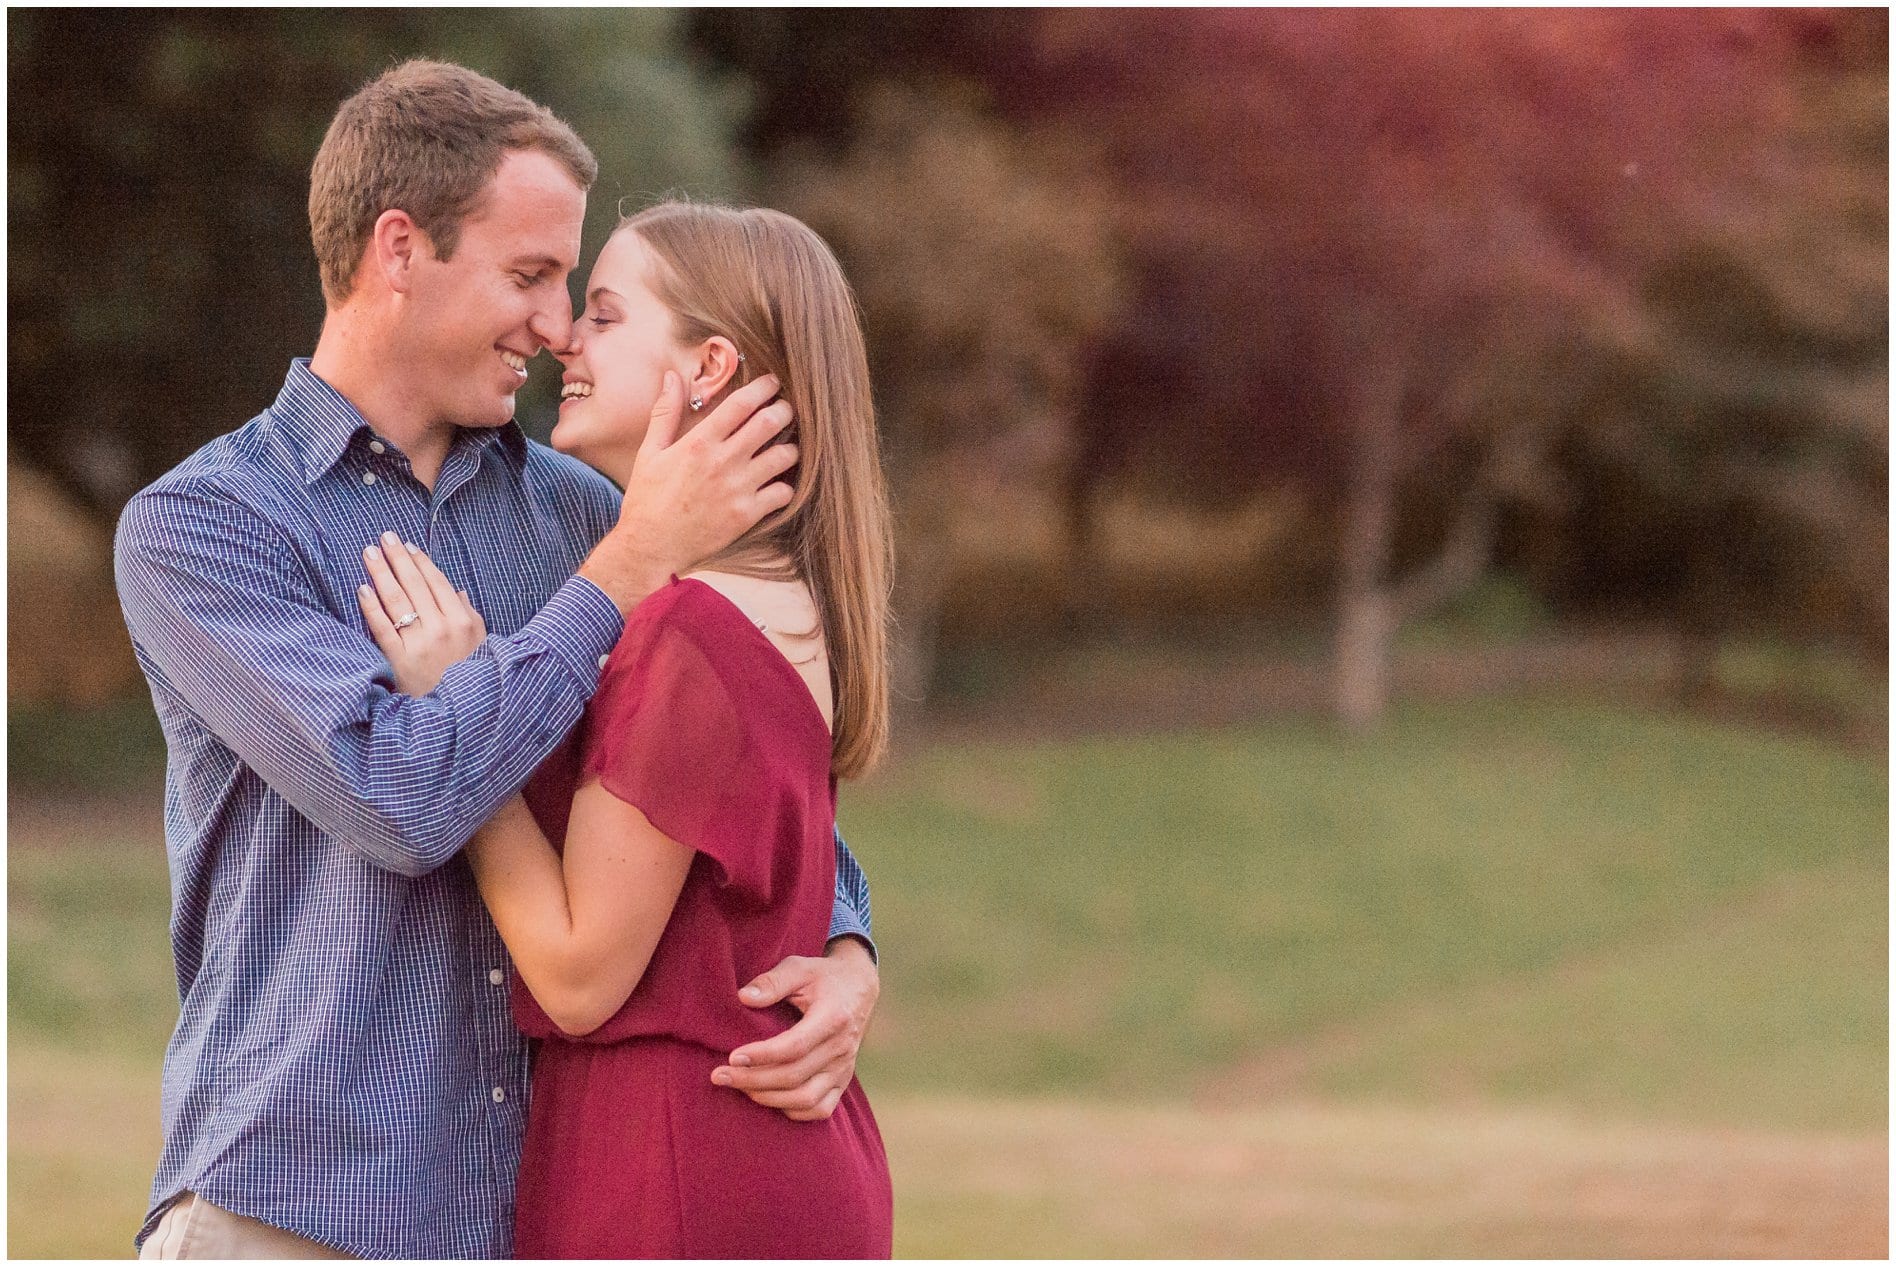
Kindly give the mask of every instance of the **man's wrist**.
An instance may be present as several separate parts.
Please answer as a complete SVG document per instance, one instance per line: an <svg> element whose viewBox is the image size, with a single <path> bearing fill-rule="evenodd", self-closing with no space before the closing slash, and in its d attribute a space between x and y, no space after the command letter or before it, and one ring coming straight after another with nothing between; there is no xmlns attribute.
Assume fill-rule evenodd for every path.
<svg viewBox="0 0 1896 1267"><path fill-rule="evenodd" d="M511 638L501 639L492 644L510 653L517 647L530 653L544 649L567 669L583 700L591 695L597 683L601 658L612 650L622 635L627 620L614 598L586 577L575 576L560 586L536 615ZM437 690L447 692L456 683L456 673L484 663L485 657L474 657L451 669Z"/></svg>
<svg viewBox="0 0 1896 1267"><path fill-rule="evenodd" d="M623 529L616 529L604 538L577 570L577 574L592 582L616 604L623 615L627 615L647 597L668 583L675 570L668 564L650 557L648 553L621 540Z"/></svg>
<svg viewBox="0 0 1896 1267"><path fill-rule="evenodd" d="M879 970L875 949L864 934L851 931L838 934L829 938L826 944L825 957L834 959L853 957L860 957L873 969Z"/></svg>

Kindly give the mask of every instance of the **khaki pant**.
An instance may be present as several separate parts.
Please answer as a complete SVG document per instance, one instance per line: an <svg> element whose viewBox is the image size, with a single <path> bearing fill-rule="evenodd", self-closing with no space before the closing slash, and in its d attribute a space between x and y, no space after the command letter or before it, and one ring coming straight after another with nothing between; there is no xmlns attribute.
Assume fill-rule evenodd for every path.
<svg viewBox="0 0 1896 1267"><path fill-rule="evenodd" d="M142 1246L139 1259L348 1259L349 1255L256 1219L227 1211L186 1192L167 1209Z"/></svg>

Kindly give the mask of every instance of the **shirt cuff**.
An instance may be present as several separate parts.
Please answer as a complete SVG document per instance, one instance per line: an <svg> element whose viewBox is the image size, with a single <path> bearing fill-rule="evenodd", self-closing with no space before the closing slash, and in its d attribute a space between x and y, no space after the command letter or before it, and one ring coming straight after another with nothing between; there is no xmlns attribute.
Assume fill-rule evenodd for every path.
<svg viewBox="0 0 1896 1267"><path fill-rule="evenodd" d="M839 911L833 915L827 941L832 942L840 937L852 936L860 940L868 951L873 962L879 966L879 956L876 946L867 929L852 912Z"/></svg>
<svg viewBox="0 0 1896 1267"><path fill-rule="evenodd" d="M588 697L596 686L602 659L610 653L624 631L624 619L617 605L592 581L576 575L563 584L521 631L545 645L585 686Z"/></svg>

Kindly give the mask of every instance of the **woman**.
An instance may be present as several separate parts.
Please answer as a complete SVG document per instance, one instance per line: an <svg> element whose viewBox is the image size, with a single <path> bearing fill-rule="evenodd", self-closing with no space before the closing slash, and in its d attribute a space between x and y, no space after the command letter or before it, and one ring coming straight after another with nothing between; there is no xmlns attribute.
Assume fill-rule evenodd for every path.
<svg viewBox="0 0 1896 1267"><path fill-rule="evenodd" d="M831 253L810 229L782 213L667 203L624 221L597 259L566 366L555 445L624 484L655 400L678 374L696 415L754 375L775 374L795 410L793 500L700 570L653 595L631 614L581 727L465 849L477 883L515 962L514 1017L535 1043L533 1090L517 1188L516 1253L523 1257L883 1257L891 1252L891 1193L880 1133L859 1084L852 1082L827 1120L794 1121L710 1080L726 1053L796 1020L793 1006L757 1012L736 1002L735 987L790 955L823 953L834 890L834 780L866 772L886 747L889 531L863 343L850 291ZM389 620L401 597L368 593L364 613L404 685L403 647ZM438 594L446 582L418 555Z"/></svg>

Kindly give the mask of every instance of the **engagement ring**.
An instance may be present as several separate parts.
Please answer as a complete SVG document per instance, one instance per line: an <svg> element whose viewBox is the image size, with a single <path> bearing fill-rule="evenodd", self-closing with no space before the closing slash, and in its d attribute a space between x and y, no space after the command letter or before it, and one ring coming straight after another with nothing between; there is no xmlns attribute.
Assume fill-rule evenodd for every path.
<svg viewBox="0 0 1896 1267"><path fill-rule="evenodd" d="M393 627L398 631L403 630L417 622L420 618L418 613L412 611L396 621Z"/></svg>

